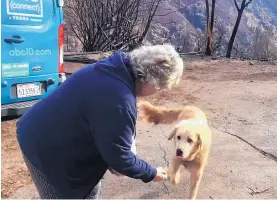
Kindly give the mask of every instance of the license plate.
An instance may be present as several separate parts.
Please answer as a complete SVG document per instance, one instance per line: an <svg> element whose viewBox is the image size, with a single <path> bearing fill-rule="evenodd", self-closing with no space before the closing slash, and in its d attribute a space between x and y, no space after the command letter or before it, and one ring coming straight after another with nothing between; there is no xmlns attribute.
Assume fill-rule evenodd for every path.
<svg viewBox="0 0 277 200"><path fill-rule="evenodd" d="M20 98L28 97L37 96L41 95L41 84L39 83L29 83L27 84L17 84L17 97Z"/></svg>

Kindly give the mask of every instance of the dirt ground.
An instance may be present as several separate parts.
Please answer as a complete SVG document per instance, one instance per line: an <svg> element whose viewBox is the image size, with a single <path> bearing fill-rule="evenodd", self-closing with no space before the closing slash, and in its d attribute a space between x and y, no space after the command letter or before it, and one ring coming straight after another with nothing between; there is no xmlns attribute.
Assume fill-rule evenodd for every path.
<svg viewBox="0 0 277 200"><path fill-rule="evenodd" d="M163 91L146 99L156 104L172 107L191 104L200 107L207 113L213 132L213 145L210 159L201 184L198 198L222 198L277 198L277 187L276 183L277 177L277 122L277 66L271 65L250 65L245 61L215 60L217 61L189 61L185 63L186 68L183 79L179 87L171 91ZM37 194L32 184L16 142L15 125L16 120L1 122L2 127L1 142L2 169L1 198L36 198ZM179 186L173 187L170 183L144 184L139 181L126 178L118 178L106 173L100 198L186 198L188 181L185 177ZM157 166L166 166L170 158L170 143L165 139L172 127L163 125L155 126L147 125L138 120L138 133L137 145L139 156ZM68 72L72 72L81 65L75 64L74 68L68 68Z"/></svg>

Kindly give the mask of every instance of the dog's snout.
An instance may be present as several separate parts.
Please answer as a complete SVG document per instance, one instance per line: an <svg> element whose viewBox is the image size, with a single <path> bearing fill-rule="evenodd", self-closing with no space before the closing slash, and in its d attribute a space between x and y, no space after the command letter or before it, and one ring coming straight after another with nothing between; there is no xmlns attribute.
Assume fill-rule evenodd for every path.
<svg viewBox="0 0 277 200"><path fill-rule="evenodd" d="M176 156L183 156L183 151L182 150L178 148L176 151Z"/></svg>

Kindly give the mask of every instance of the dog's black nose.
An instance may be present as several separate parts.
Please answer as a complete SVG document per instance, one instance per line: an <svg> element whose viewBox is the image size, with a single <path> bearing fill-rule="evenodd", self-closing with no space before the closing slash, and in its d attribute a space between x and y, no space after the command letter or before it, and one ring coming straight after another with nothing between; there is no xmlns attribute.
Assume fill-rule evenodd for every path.
<svg viewBox="0 0 277 200"><path fill-rule="evenodd" d="M178 148L176 151L176 156L182 156L183 155L183 151L182 150Z"/></svg>

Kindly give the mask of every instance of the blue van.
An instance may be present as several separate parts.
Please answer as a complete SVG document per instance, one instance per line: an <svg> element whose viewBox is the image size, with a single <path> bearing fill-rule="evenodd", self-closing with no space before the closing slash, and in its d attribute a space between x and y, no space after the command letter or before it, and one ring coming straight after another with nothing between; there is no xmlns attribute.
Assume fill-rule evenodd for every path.
<svg viewBox="0 0 277 200"><path fill-rule="evenodd" d="M63 10L62 9L64 3L63 0L1 0L1 12L2 17L1 28L1 83L1 117L6 116L21 115L38 101L46 96L56 89L65 79L63 60L64 32Z"/></svg>

